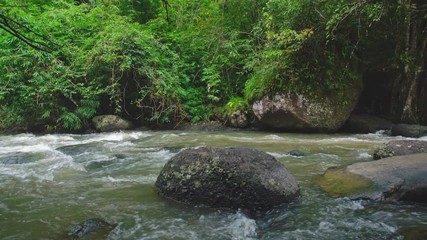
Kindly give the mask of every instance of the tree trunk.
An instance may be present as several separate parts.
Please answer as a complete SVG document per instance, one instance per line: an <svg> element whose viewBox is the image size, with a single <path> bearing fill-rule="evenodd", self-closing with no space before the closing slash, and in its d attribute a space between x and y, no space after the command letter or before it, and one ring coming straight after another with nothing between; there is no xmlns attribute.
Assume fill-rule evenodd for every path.
<svg viewBox="0 0 427 240"><path fill-rule="evenodd" d="M399 122L412 123L418 123L427 124L427 82L426 67L427 61L426 57L427 35L426 21L427 5L421 0L408 0L403 4L404 10L404 21L401 28L402 37L398 43L397 50L397 55L399 59L398 75L394 81L393 86L391 104L391 112L393 119Z"/></svg>

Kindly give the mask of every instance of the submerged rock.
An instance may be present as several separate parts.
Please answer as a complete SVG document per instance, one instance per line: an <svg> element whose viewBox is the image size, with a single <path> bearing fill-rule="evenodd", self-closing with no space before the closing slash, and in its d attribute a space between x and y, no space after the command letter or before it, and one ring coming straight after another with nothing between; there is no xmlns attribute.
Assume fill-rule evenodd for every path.
<svg viewBox="0 0 427 240"><path fill-rule="evenodd" d="M254 149L236 148L209 148L203 147L194 149L185 149L169 160L162 170L155 184L158 194L177 201L189 204L201 204L213 207L238 209L239 208L251 211L267 210L283 203L292 202L299 194L299 186L292 174L272 156Z"/></svg>
<svg viewBox="0 0 427 240"><path fill-rule="evenodd" d="M71 228L67 235L71 238L74 239L105 239L109 236L111 232L117 225L118 224L111 224L107 222L102 219L96 218L91 218L93 219L88 219L77 225Z"/></svg>
<svg viewBox="0 0 427 240"><path fill-rule="evenodd" d="M305 155L304 152L303 152L299 150L292 150L287 153L287 154L291 156L300 157Z"/></svg>
<svg viewBox="0 0 427 240"><path fill-rule="evenodd" d="M330 168L321 176L317 177L317 182L322 189L326 192L333 196L348 196L350 195L355 196L359 196L356 198L369 198L371 197L361 196L357 194L361 194L367 191L371 188L373 184L370 180L358 175L353 174L345 171L345 168Z"/></svg>
<svg viewBox="0 0 427 240"><path fill-rule="evenodd" d="M108 132L122 130L128 130L133 128L133 123L128 120L126 120L118 116L114 115L98 115L100 116L95 116L92 120L96 130L100 132Z"/></svg>
<svg viewBox="0 0 427 240"><path fill-rule="evenodd" d="M35 162L42 159L47 156L43 155L45 154L34 152L36 153L32 153L25 152L21 153L11 153L1 156L0 157L0 164L8 165L15 164L25 164Z"/></svg>
<svg viewBox="0 0 427 240"><path fill-rule="evenodd" d="M411 140L393 140L381 146L374 150L373 158L375 159L379 159L388 157L406 155L418 153L427 153L427 141Z"/></svg>
<svg viewBox="0 0 427 240"><path fill-rule="evenodd" d="M360 92L355 88L347 94L343 93L316 95L306 95L295 93L287 93L277 94L272 97L266 96L259 100L253 103L252 109L255 115L261 122L269 127L281 130L300 131L336 131L343 125L356 105Z"/></svg>
<svg viewBox="0 0 427 240"><path fill-rule="evenodd" d="M333 192L329 189L327 184L321 185L322 189L334 195L350 196L356 194L360 198L364 198L376 200L398 200L416 202L427 203L427 153L416 154L403 156L399 156L373 161L356 163L340 169L340 175L332 174L335 178L328 176L337 169L329 169L323 176L323 183L328 182L336 185Z"/></svg>
<svg viewBox="0 0 427 240"><path fill-rule="evenodd" d="M391 130L391 135L394 136L400 136L416 138L427 136L427 126L418 125L404 124L397 124L393 126Z"/></svg>

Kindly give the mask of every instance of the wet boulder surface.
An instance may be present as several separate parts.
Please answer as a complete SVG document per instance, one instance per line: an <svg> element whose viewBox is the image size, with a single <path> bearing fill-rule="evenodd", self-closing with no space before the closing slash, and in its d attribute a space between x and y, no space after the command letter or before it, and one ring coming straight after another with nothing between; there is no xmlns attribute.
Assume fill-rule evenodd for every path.
<svg viewBox="0 0 427 240"><path fill-rule="evenodd" d="M356 163L340 169L330 169L325 173L320 182L322 189L333 195L349 196L353 198L360 198L376 200L392 200L427 203L427 153L416 154L386 158L378 160L365 162Z"/></svg>
<svg viewBox="0 0 427 240"><path fill-rule="evenodd" d="M388 157L406 155L420 153L427 153L427 141L411 140L393 140L375 149L373 156L374 159L380 159Z"/></svg>
<svg viewBox="0 0 427 240"><path fill-rule="evenodd" d="M299 196L299 186L293 175L273 157L262 151L244 148L212 148L202 147L183 150L168 161L162 170L155 184L158 194L162 196L182 203L203 205L218 208L244 209L252 212L268 210L278 205L291 202Z"/></svg>

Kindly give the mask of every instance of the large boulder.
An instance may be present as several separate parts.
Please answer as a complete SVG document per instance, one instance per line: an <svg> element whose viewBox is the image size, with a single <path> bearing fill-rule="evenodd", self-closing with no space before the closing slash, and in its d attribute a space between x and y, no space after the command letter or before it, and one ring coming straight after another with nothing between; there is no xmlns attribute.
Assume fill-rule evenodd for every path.
<svg viewBox="0 0 427 240"><path fill-rule="evenodd" d="M344 124L357 103L360 92L359 88L355 87L354 91L348 93L320 94L309 94L305 95L291 92L287 93L277 94L271 97L267 96L253 103L252 108L254 114L261 122L269 127L281 130L300 131L336 131Z"/></svg>
<svg viewBox="0 0 427 240"><path fill-rule="evenodd" d="M333 189L333 195L351 195L358 198L365 198L377 200L398 200L416 202L427 203L427 153L416 154L403 156L399 156L373 161L356 163L341 169L329 169L325 174L321 182L321 187L328 192ZM336 177L332 182L328 175ZM339 191L344 188L346 191ZM370 184L366 184L368 180Z"/></svg>
<svg viewBox="0 0 427 240"><path fill-rule="evenodd" d="M391 130L391 135L394 136L400 136L416 138L427 136L427 126L418 125L412 124L397 124L393 126Z"/></svg>
<svg viewBox="0 0 427 240"><path fill-rule="evenodd" d="M96 130L100 132L108 132L122 130L128 130L133 128L133 125L131 121L127 120L115 115L98 115L100 116L95 116L92 120L93 123Z"/></svg>
<svg viewBox="0 0 427 240"><path fill-rule="evenodd" d="M162 170L155 184L158 193L162 196L181 202L189 204L198 204L221 208L244 209L250 211L261 211L270 209L281 204L291 202L299 195L299 187L297 181L290 172L273 157L259 150L242 148L212 148L202 147L182 151L169 160Z"/></svg>
<svg viewBox="0 0 427 240"><path fill-rule="evenodd" d="M418 153L427 153L427 141L411 140L393 140L375 149L373 154L373 158L375 159L379 159L388 157L406 155Z"/></svg>
<svg viewBox="0 0 427 240"><path fill-rule="evenodd" d="M360 114L351 114L351 115L344 126L344 130L354 133L374 133L380 130L384 130L389 132L391 129L393 124L389 121L375 116Z"/></svg>

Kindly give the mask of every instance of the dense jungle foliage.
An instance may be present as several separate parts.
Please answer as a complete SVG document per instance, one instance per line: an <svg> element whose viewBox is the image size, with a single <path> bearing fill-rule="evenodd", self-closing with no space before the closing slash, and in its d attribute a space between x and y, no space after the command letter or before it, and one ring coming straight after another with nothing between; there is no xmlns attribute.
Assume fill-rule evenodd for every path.
<svg viewBox="0 0 427 240"><path fill-rule="evenodd" d="M400 0L220 0L51 0L0 0L0 128L23 126L28 129L75 130L86 128L95 114L116 114L143 124L160 124L224 119L228 112L238 109L247 110L250 102L266 94L287 90L309 93L315 91L337 91L365 72L394 71L404 64L413 62L414 57L402 47L403 30L408 23L408 12L425 15L427 7L422 1Z"/></svg>

